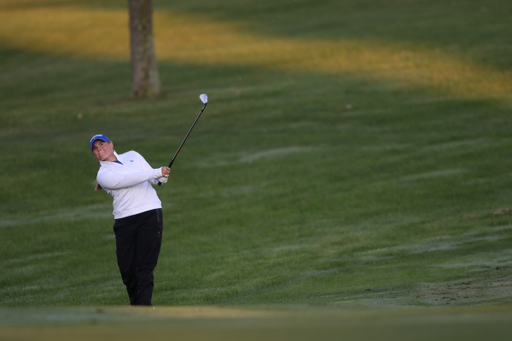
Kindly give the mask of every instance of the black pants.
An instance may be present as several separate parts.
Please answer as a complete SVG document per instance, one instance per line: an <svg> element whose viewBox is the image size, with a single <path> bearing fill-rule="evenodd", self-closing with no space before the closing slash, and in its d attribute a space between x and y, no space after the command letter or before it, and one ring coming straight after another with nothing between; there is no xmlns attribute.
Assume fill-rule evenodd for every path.
<svg viewBox="0 0 512 341"><path fill-rule="evenodd" d="M118 264L123 282L125 285L129 296L131 305L151 305L151 301L154 284L153 270L156 267L161 245L163 225L161 209L156 209L128 217L115 220L114 226L114 230L116 238L116 251Z"/></svg>

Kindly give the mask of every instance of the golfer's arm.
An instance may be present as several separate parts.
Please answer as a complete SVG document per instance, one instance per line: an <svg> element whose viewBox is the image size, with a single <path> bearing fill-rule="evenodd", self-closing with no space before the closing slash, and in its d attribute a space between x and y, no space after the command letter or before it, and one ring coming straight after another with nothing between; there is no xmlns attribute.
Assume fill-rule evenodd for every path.
<svg viewBox="0 0 512 341"><path fill-rule="evenodd" d="M140 163L144 170L148 170L152 169L151 165L146 161L144 157L142 157L139 153L140 159ZM159 180L157 179L160 178L162 175L160 170L160 176L157 178L149 180L150 182L151 183L155 185L158 184ZM161 168L160 169L161 171Z"/></svg>
<svg viewBox="0 0 512 341"><path fill-rule="evenodd" d="M162 176L162 172L161 169L150 169L139 172L126 174L118 173L109 170L109 171L100 172L97 177L98 183L105 189L120 189L134 186L150 180L156 179Z"/></svg>

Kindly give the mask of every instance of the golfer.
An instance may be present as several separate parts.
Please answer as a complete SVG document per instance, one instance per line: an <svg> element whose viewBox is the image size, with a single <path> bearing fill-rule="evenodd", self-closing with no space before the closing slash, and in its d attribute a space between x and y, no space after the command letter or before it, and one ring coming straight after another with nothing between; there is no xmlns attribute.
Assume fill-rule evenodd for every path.
<svg viewBox="0 0 512 341"><path fill-rule="evenodd" d="M100 168L97 174L97 181L96 190L103 189L113 197L113 211L115 222L113 227L116 240L116 251L118 264L123 282L126 287L131 305L141 305L152 306L151 302L154 283L153 269L156 267L161 245L163 227L161 203L152 185L156 185L159 181L166 184L170 171L169 167L152 168L140 154L134 151L130 151L123 154L117 154L114 148L114 144L103 134L93 135L90 141L90 147L93 154L100 162Z"/></svg>

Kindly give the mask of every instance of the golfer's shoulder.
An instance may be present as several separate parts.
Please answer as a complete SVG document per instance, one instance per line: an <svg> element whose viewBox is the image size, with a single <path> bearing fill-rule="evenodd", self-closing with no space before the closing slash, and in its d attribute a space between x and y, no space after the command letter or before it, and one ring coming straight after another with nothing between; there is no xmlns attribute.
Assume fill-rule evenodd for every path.
<svg viewBox="0 0 512 341"><path fill-rule="evenodd" d="M142 156L141 154L136 151L132 150L130 151L128 151L122 154L119 155L123 157L124 158L131 158L129 157L136 158L141 158Z"/></svg>
<svg viewBox="0 0 512 341"><path fill-rule="evenodd" d="M129 162L133 162L143 157L137 152L132 150L130 151L128 151L121 154L117 154L118 161L122 162L124 164Z"/></svg>

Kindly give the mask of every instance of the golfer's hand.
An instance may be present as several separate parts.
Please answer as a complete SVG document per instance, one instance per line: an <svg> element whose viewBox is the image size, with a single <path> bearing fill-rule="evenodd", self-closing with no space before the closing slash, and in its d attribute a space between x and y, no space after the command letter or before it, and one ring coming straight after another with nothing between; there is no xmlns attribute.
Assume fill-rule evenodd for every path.
<svg viewBox="0 0 512 341"><path fill-rule="evenodd" d="M169 176L170 172L170 168L168 167L161 167L162 176L166 178Z"/></svg>

